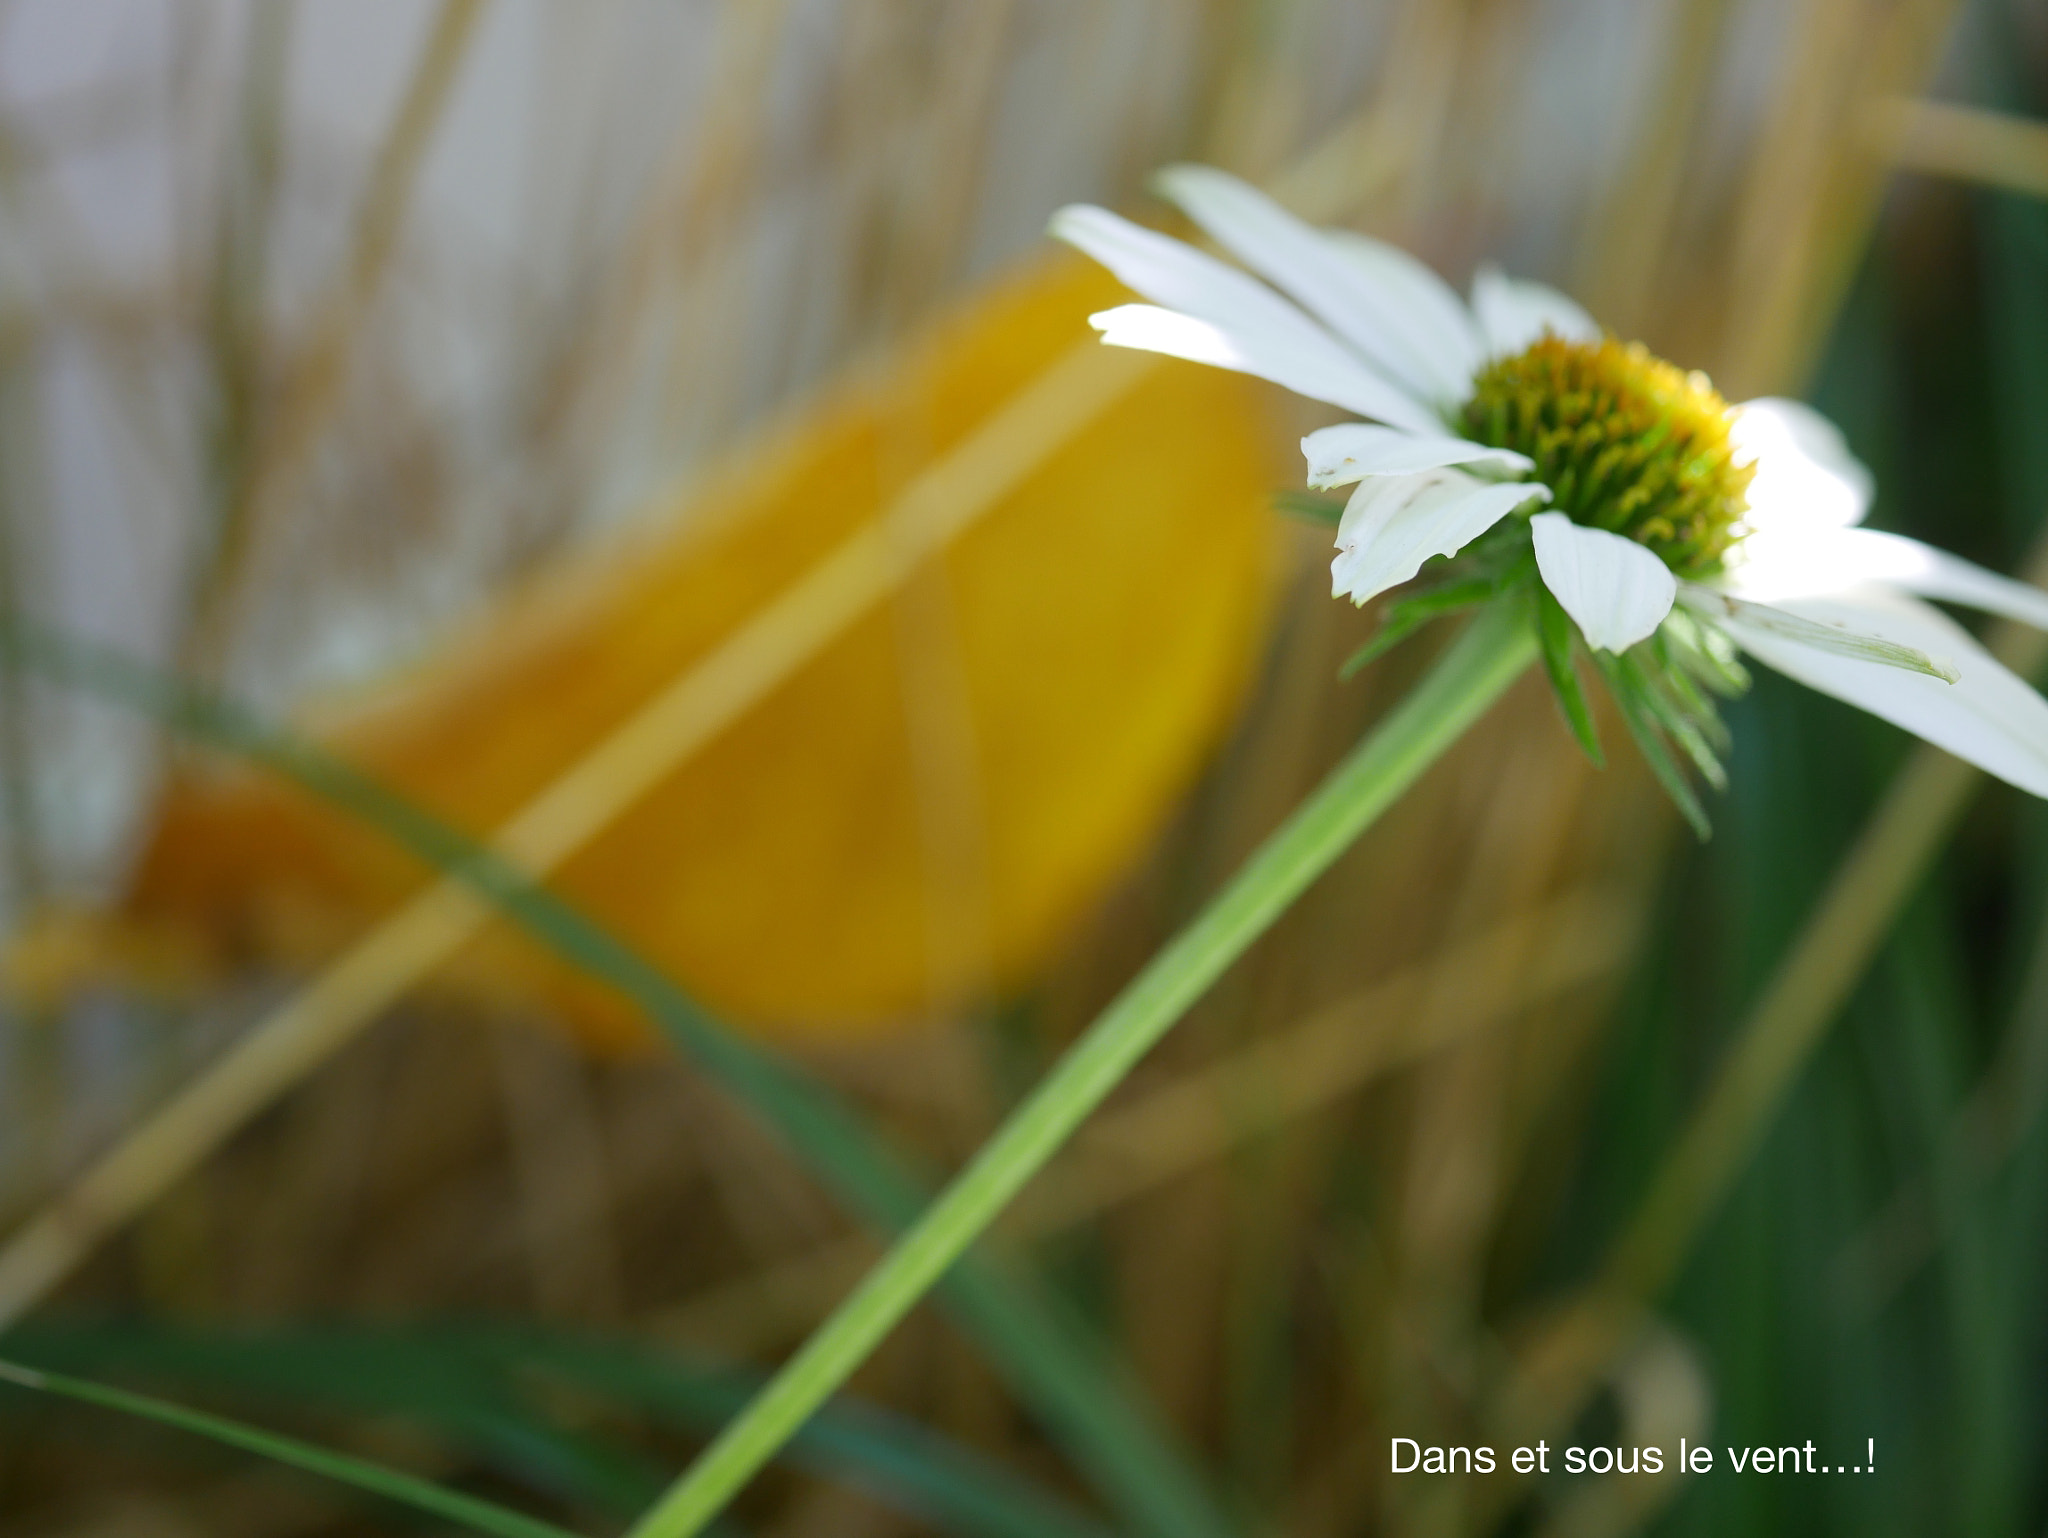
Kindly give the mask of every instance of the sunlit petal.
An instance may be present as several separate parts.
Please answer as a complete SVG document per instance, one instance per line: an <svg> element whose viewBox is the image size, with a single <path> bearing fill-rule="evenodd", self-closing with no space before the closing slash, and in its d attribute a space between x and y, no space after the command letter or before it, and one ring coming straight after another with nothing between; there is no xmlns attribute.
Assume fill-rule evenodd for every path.
<svg viewBox="0 0 2048 1538"><path fill-rule="evenodd" d="M1373 378L1330 343L1301 347L1274 333L1234 332L1184 313L1133 303L1089 316L1105 343L1216 366L1266 379L1304 396L1366 415L1392 419L1408 418L1427 423L1427 415L1388 385Z"/></svg>
<svg viewBox="0 0 2048 1538"><path fill-rule="evenodd" d="M1460 402L1470 393L1470 379L1486 359L1486 348L1475 316L1457 291L1425 263L1393 245L1349 230L1330 230L1322 233L1338 254L1386 293L1396 312L1428 348L1433 376L1451 391L1450 400Z"/></svg>
<svg viewBox="0 0 2048 1538"><path fill-rule="evenodd" d="M1325 233L1299 219L1263 193L1232 176L1208 167L1184 165L1167 169L1156 179L1160 193L1181 208L1224 248L1295 299L1388 376L1421 397L1443 407L1454 405L1467 393L1477 341L1454 296L1418 262L1399 253L1392 262L1376 244L1374 256L1347 255ZM1444 308L1425 284L1444 290L1452 306L1446 326Z"/></svg>
<svg viewBox="0 0 2048 1538"><path fill-rule="evenodd" d="M1664 562L1640 543L1606 531L1580 526L1562 513L1538 513L1531 521L1537 566L1544 583L1575 622L1591 648L1620 652L1651 635L1670 611L1677 592L1676 580Z"/></svg>
<svg viewBox="0 0 2048 1538"><path fill-rule="evenodd" d="M1248 372L1314 398L1418 431L1441 432L1438 416L1386 378L1285 299L1245 273L1199 251L1098 208L1072 205L1053 216L1051 232L1100 262L1131 288L1199 325L1193 327L1162 321L1145 307L1120 307L1092 318L1112 344L1160 352Z"/></svg>
<svg viewBox="0 0 2048 1538"><path fill-rule="evenodd" d="M1547 332L1569 341L1598 342L1603 330L1584 309L1562 293L1537 282L1510 278L1489 264L1478 270L1473 285L1473 308L1490 357L1505 357L1524 351Z"/></svg>
<svg viewBox="0 0 2048 1538"><path fill-rule="evenodd" d="M1875 485L1870 471L1849 450L1839 430L1823 416L1798 401L1762 397L1734 407L1729 434L1739 460L1755 463L1744 522L1760 533L1849 527L1860 522L1868 509Z"/></svg>
<svg viewBox="0 0 2048 1538"><path fill-rule="evenodd" d="M1355 483L1369 476L1410 474L1450 465L1463 465L1510 473L1533 470L1533 461L1511 450L1486 446L1446 435L1422 435L1367 424L1345 423L1318 430L1301 441L1308 464L1307 485L1322 490Z"/></svg>
<svg viewBox="0 0 2048 1538"><path fill-rule="evenodd" d="M1822 595L1855 586L1877 583L1991 612L2048 630L2048 591L1999 575L1930 545L1898 535L1858 528L1753 535L1742 543L1744 559L1729 570L1729 589L1765 601L1785 597Z"/></svg>

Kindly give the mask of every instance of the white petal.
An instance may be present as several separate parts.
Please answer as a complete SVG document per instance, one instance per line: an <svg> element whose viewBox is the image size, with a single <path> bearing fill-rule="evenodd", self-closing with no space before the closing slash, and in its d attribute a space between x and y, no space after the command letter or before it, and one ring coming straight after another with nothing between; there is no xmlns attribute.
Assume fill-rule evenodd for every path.
<svg viewBox="0 0 2048 1538"><path fill-rule="evenodd" d="M1961 627L1921 600L1867 587L1823 598L1790 601L1782 607L1802 618L1861 630L1948 660L1958 674L1955 683L1806 646L1740 620L1720 618L1715 621L1751 655L1802 683L1877 715L2035 795L2048 797L2048 701L1989 655Z"/></svg>
<svg viewBox="0 0 2048 1538"><path fill-rule="evenodd" d="M1301 339L1329 337L1295 306L1246 273L1183 242L1142 227L1102 208L1073 204L1058 211L1049 223L1050 232L1101 263L1132 289L1155 302L1232 331L1270 331Z"/></svg>
<svg viewBox="0 0 2048 1538"><path fill-rule="evenodd" d="M1445 435L1423 435L1368 424L1344 423L1318 430L1301 441L1308 464L1307 485L1321 490L1354 483L1369 476L1408 474L1449 465L1474 465L1504 472L1527 472L1535 467L1527 457L1508 449L1492 447Z"/></svg>
<svg viewBox="0 0 2048 1538"><path fill-rule="evenodd" d="M1129 287L1166 308L1199 322L1228 339L1227 349L1209 341L1188 341L1193 351L1151 340L1193 335L1153 319L1133 321L1107 340L1119 345L1189 357L1254 373L1302 393L1386 421L1424 431L1441 431L1442 423L1433 413L1327 333L1299 309L1249 275L1179 241L1141 227L1103 209L1074 204L1057 212L1049 231L1104 265ZM1130 306L1104 313L1116 317Z"/></svg>
<svg viewBox="0 0 2048 1538"><path fill-rule="evenodd" d="M1415 576L1424 561L1435 555L1453 555L1525 501L1549 498L1548 488L1532 483L1484 482L1453 468L1439 468L1408 476L1373 477L1361 483L1347 505L1337 533L1338 554L1332 564L1333 596L1349 596L1358 604Z"/></svg>
<svg viewBox="0 0 2048 1538"><path fill-rule="evenodd" d="M1180 164L1159 174L1155 185L1223 247L1293 297L1386 374L1421 397L1444 408L1459 403L1468 392L1476 345L1458 306L1452 312L1463 333L1440 334L1433 322L1437 312L1414 307L1416 263L1389 282L1387 261L1360 261L1343 250L1326 235L1239 179L1207 167Z"/></svg>
<svg viewBox="0 0 2048 1538"><path fill-rule="evenodd" d="M1749 536L1739 547L1745 558L1730 567L1726 583L1732 591L1767 602L1778 598L1822 595L1855 586L1880 584L1998 614L2048 630L2048 591L1999 575L1939 549L1902 536L1857 527L1795 533L1760 533Z"/></svg>
<svg viewBox="0 0 2048 1538"><path fill-rule="evenodd" d="M1418 348L1433 361L1437 378L1454 404L1469 398L1472 377L1487 358L1477 321L1458 292L1425 263L1396 246L1349 230L1334 229L1321 232L1342 258L1387 295L1396 313L1416 335Z"/></svg>
<svg viewBox="0 0 2048 1538"><path fill-rule="evenodd" d="M1652 634L1670 611L1677 592L1676 580L1665 563L1645 546L1617 534L1576 524L1563 513L1539 513L1531 521L1537 567L1545 584L1579 627L1589 646L1619 653Z"/></svg>
<svg viewBox="0 0 2048 1538"><path fill-rule="evenodd" d="M1371 377L1327 338L1319 346L1299 347L1273 332L1236 332L1186 314L1150 305L1131 304L1090 315L1089 320L1107 344L1178 357L1264 378L1300 394L1366 415L1398 421L1395 412L1426 427L1434 425L1429 415L1391 387Z"/></svg>
<svg viewBox="0 0 2048 1538"><path fill-rule="evenodd" d="M1867 511L1875 488L1872 474L1849 450L1840 432L1824 417L1802 403L1783 398L1759 398L1734 407L1728 432L1739 462L1751 461L1757 466L1748 493L1745 524L1760 532L1841 528L1859 523Z"/></svg>
<svg viewBox="0 0 2048 1538"><path fill-rule="evenodd" d="M1592 342L1601 338L1603 330L1579 305L1558 291L1536 282L1508 278L1492 265L1480 267L1474 279L1473 308L1490 357L1507 357L1525 350L1547 331L1569 341Z"/></svg>

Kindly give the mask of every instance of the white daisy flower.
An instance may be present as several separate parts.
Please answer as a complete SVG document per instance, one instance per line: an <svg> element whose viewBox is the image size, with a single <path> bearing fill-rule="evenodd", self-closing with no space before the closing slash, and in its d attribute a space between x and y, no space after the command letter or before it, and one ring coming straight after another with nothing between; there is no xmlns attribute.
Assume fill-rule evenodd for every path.
<svg viewBox="0 0 2048 1538"><path fill-rule="evenodd" d="M1878 715L2034 794L2048 797L2048 703L1924 598L1964 604L2048 628L2048 594L1913 540L1860 528L1873 482L1828 421L1799 402L1767 398L1729 407L1706 380L1616 340L1564 294L1482 267L1468 304L1421 261L1360 234L1312 228L1248 185L1213 169L1183 165L1161 174L1159 190L1251 273L1094 206L1063 208L1050 228L1148 299L1091 316L1104 341L1249 373L1369 419L1325 428L1302 440L1310 488L1354 487L1337 525L1333 591L1361 603L1417 577L1431 557L1456 557L1442 582L1395 605L1371 655L1435 614L1522 591L1533 597L1546 662L1571 725L1598 758L1571 653L1574 635L1592 652L1652 764L1697 824L1704 819L1665 747L1676 746L1716 785L1718 718L1697 685L1740 687L1735 648L1808 685Z"/></svg>

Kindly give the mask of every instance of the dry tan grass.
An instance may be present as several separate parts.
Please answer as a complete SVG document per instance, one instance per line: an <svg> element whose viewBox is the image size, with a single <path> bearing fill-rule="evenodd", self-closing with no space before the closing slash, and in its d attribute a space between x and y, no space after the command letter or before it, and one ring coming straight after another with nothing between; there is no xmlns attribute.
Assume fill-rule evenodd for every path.
<svg viewBox="0 0 2048 1538"><path fill-rule="evenodd" d="M422 163L489 13L449 0L356 193L348 236L308 308L286 319L234 288L278 258L249 233L322 157L266 144L290 112L260 86L284 42L249 37L251 84L220 168L191 168L192 252L145 284L104 277L40 164L123 129L117 91L0 121L0 197L40 276L0 297L0 431L32 439L37 348L66 336L118 371L172 338L212 369L218 464L179 525L195 574L163 652L282 706L330 669L295 611L429 637L463 601L542 564L851 361L874 358L1015 249L1057 196L1134 202L1152 165L1189 154L1268 178L1295 204L1410 243L1452 271L1491 251L1531 255L1599 312L1743 395L1796 387L1848 279L1893 154L1922 167L2025 179L2032 141L1902 102L1925 83L1950 6L1940 0L1810 0L1782 8L1780 49L1729 60L1743 34L1723 0L1675 0L1627 93L1541 30L1546 9L1524 0L1390 0L1381 4L700 6L705 82L668 114L621 96L556 83L601 150L662 121L635 178L604 163L537 167L531 247L567 255L487 321L518 374L477 453L460 412L430 410L405 331L464 265L417 196ZM1228 1467L1275 1532L1487 1532L1501 1503L1381 1479L1385 1435L1464 1441L1508 1412L1534 1271L1611 1001L1673 828L1631 761L1589 771L1536 687L1521 688L1216 989L1018 1213L1005 1242L1095 1279L1134 1372L1185 1436ZM444 884L307 983L255 972L159 1025L191 1048L157 1052L136 1022L118 1037L129 1089L109 1127L65 1060L111 1005L75 1003L11 1023L8 1211L45 1214L0 1264L0 1310L32 1300L93 1250L63 1299L222 1321L492 1309L640 1331L752 1357L786 1346L852 1278L868 1248L756 1125L673 1062L588 1058L529 1010L409 1000L412 986L483 921L475 901ZM906 1143L948 1163L972 1148L1017 1087L1003 1060L1038 1062L1072 1032L1416 671L1408 655L1340 688L1334 669L1370 622L1323 600L1317 539L1301 533L1259 686L1228 745L1158 847L1069 943L1015 1019L935 1018L906 1039L808 1050L804 1061ZM632 744L592 744L586 774L504 835L509 851L542 872L845 620L894 592L996 469L918 485L909 545L871 525L736 636L723 673L680 679ZM133 1509L109 1516L85 1494L95 1470L57 1461L4 1494L24 1532L364 1532L264 1485L139 1472ZM921 1314L862 1377L864 1390L1032 1467L1046 1454L965 1345ZM15 913L77 889L82 857L38 825L44 782L90 739L10 678L1 737ZM1694 1425L1704 1393L1685 1342L1655 1335L1597 1368L1641 1426ZM56 534L22 459L3 472L0 578L21 605ZM857 1495L779 1482L774 1532L902 1531ZM1120 373L1092 352L1015 404L1022 419L1090 411ZM1557 1534L1630 1532L1670 1490L1553 1513ZM240 1078L199 1078L206 1019L286 1033L243 1037ZM83 1188L66 1186L84 1155L138 1124L158 1129ZM161 443L165 408L139 383L114 416ZM198 5L176 13L193 48L222 46L219 17ZM1527 128L1587 93L1570 141ZM150 1123L148 1108L197 1081L212 1095ZM434 584L392 580L412 561L444 569ZM44 1203L84 1188L91 1221ZM187 122L183 156L220 152Z"/></svg>

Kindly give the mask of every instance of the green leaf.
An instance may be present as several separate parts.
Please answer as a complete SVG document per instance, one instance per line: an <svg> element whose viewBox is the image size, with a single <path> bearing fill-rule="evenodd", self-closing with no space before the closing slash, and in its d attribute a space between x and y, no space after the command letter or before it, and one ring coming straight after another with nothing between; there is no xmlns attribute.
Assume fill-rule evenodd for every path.
<svg viewBox="0 0 2048 1538"><path fill-rule="evenodd" d="M0 1381L160 1423L336 1481L498 1538L575 1538L568 1530L361 1459L337 1453L201 1411L60 1374L44 1372L0 1360Z"/></svg>
<svg viewBox="0 0 2048 1538"><path fill-rule="evenodd" d="M1595 766L1604 768L1604 758L1588 702L1574 661L1575 625L1550 590L1540 582L1533 585L1536 608L1536 626L1542 660L1556 701L1566 722L1585 754Z"/></svg>

